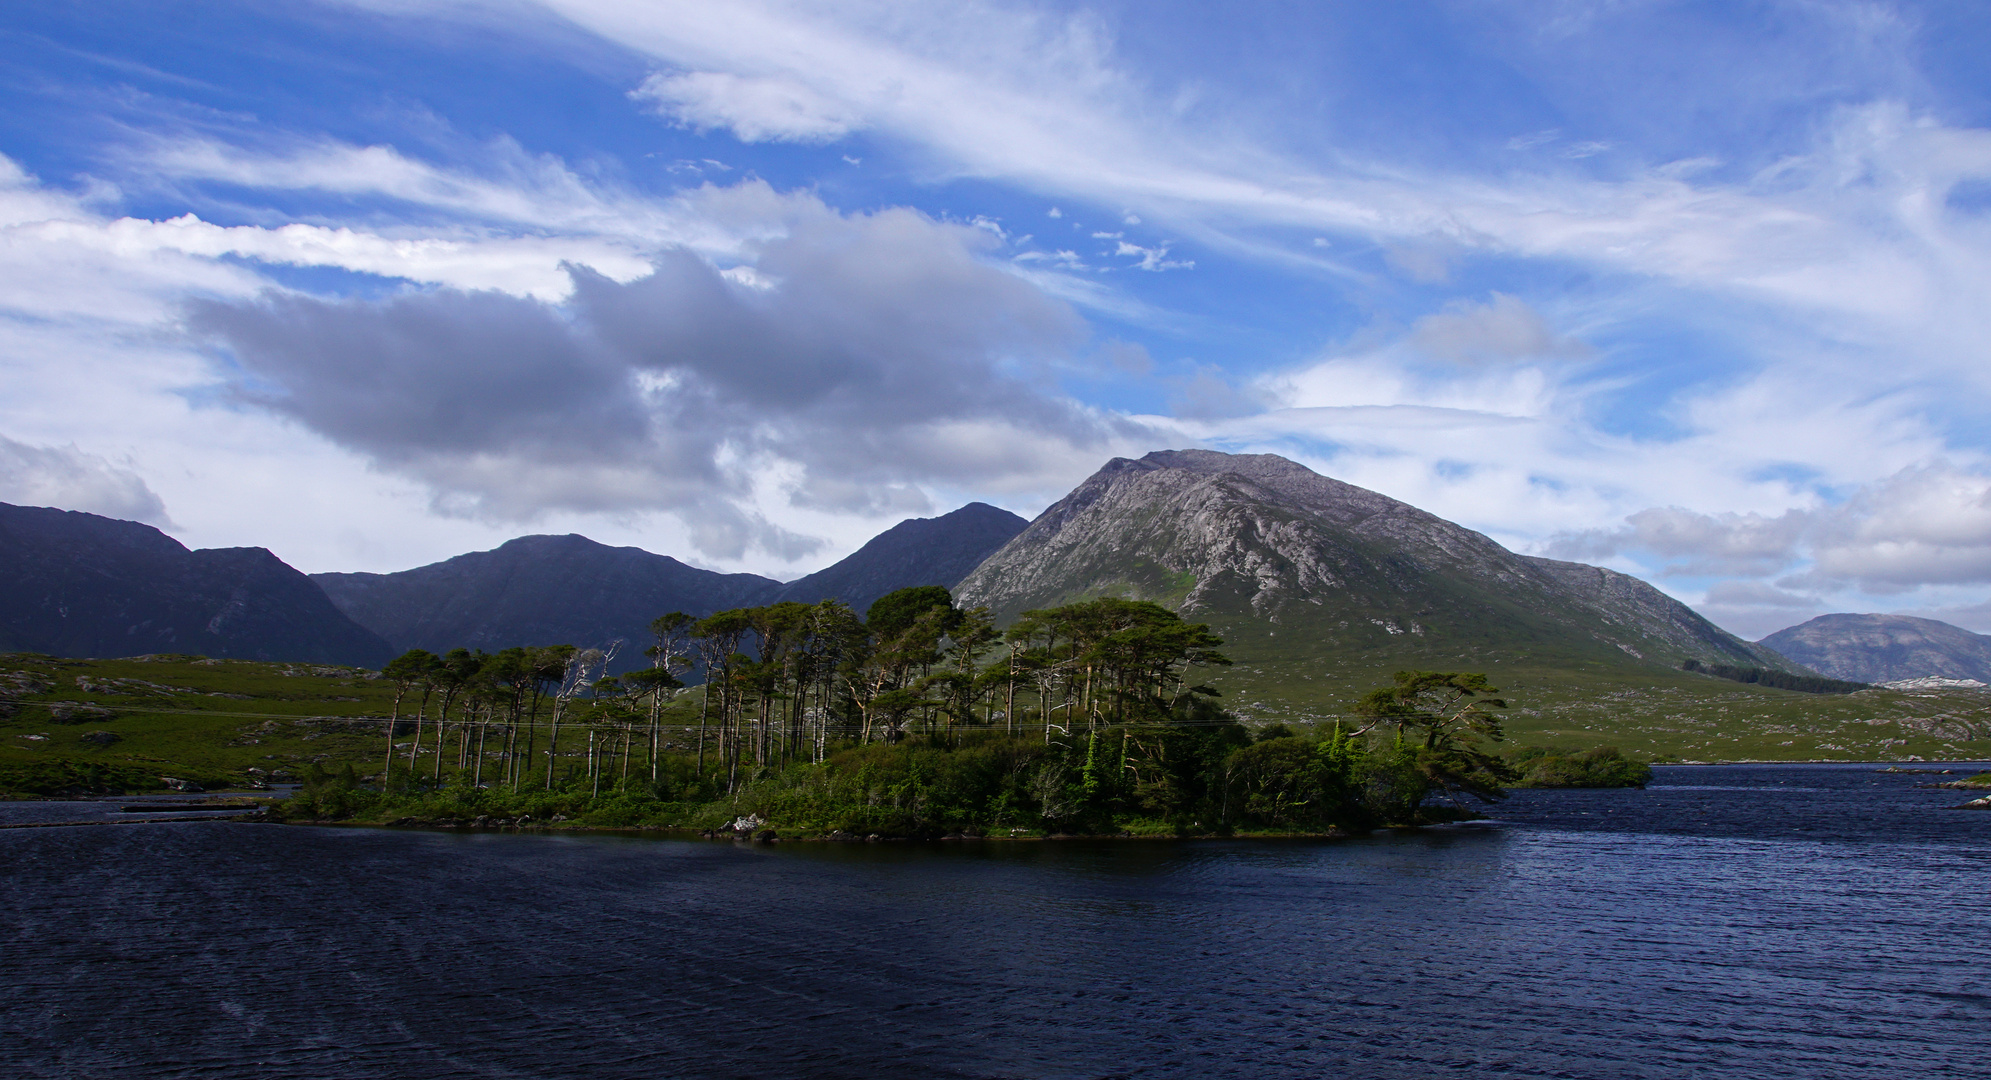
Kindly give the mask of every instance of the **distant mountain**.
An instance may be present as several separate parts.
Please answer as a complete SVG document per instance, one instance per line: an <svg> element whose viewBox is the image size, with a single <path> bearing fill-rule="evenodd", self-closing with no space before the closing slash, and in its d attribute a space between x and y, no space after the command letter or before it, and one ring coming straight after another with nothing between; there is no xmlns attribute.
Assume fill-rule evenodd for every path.
<svg viewBox="0 0 1991 1080"><path fill-rule="evenodd" d="M938 518L908 520L895 525L840 562L782 587L776 598L810 603L831 598L842 600L862 616L876 599L900 588L923 585L953 586L1028 526L1028 521L1015 514L977 501Z"/></svg>
<svg viewBox="0 0 1991 1080"><path fill-rule="evenodd" d="M650 639L649 622L677 609L700 616L719 610L765 603L781 583L753 574L720 574L633 547L610 547L577 535L531 535L508 541L499 547L396 573L323 573L312 576L341 610L400 649L421 648L439 653L458 647L496 650L513 646L569 643L592 647L622 638L628 662L641 663L640 651Z"/></svg>
<svg viewBox="0 0 1991 1080"><path fill-rule="evenodd" d="M234 658L378 666L390 656L388 643L343 615L311 580L261 547L190 550L151 526L71 511L0 504L0 651L28 651L68 657L114 657L170 652Z"/></svg>
<svg viewBox="0 0 1991 1080"><path fill-rule="evenodd" d="M1359 679L1394 668L1525 663L1540 667L1676 667L1683 660L1788 668L1785 658L1736 638L1642 581L1602 568L1518 555L1480 534L1394 499L1326 477L1279 456L1164 450L1137 460L1115 459L1052 507L959 585L960 603L988 605L1005 620L1022 611L1107 594L1154 600L1216 626L1241 666L1278 678L1307 681L1332 670Z"/></svg>
<svg viewBox="0 0 1991 1080"><path fill-rule="evenodd" d="M1764 637L1759 643L1797 662L1835 678L1874 683L1928 678L1963 679L1991 682L1991 638L1937 620L1895 615L1842 613L1824 615Z"/></svg>
<svg viewBox="0 0 1991 1080"><path fill-rule="evenodd" d="M828 598L842 599L862 615L873 600L900 587L929 584L952 585L1024 526L1022 518L978 502L937 518L903 521L833 566L788 584L752 574L719 574L633 547L610 547L577 535L520 537L496 548L397 573L321 573L312 577L348 616L391 642L395 649L422 648L439 653L457 647L494 650L517 645L568 643L589 646L621 638L625 643L618 669L640 664L652 619L675 610L701 617L719 610L790 600L811 603Z"/></svg>

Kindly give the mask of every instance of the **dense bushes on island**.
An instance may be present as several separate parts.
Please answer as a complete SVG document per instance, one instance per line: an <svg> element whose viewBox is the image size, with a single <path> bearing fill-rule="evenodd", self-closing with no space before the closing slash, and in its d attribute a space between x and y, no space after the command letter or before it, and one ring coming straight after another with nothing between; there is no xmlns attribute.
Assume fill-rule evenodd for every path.
<svg viewBox="0 0 1991 1080"><path fill-rule="evenodd" d="M958 610L945 589L919 586L881 597L860 621L844 604L782 604L719 613L699 621L675 613L656 620L651 668L603 678L604 652L563 647L485 654L408 652L382 673L396 688L386 759L377 784L314 772L283 813L293 818L549 819L555 816L589 824L712 827L744 819L805 831L918 836L974 829L1060 832L1286 830L1320 831L1423 821L1454 813L1426 806L1435 793L1498 798L1502 766L1476 749L1480 736L1499 737L1486 709L1502 706L1480 675L1406 673L1362 702L1363 723L1256 741L1189 672L1229 664L1211 631L1153 603L1106 598L1026 613L1002 633L983 610ZM695 695L697 722L667 730L662 706L676 701L681 672L706 676ZM400 721L402 701L416 706L411 740ZM420 761L425 737L434 760Z"/></svg>
<svg viewBox="0 0 1991 1080"><path fill-rule="evenodd" d="M1516 775L1515 786L1537 788L1644 788L1653 777L1650 763L1626 756L1617 747L1603 746L1581 751L1562 750L1539 747L1520 748L1507 760Z"/></svg>
<svg viewBox="0 0 1991 1080"><path fill-rule="evenodd" d="M1471 817L1457 796L1497 795L1500 775L1463 776L1451 751L1375 730L1359 736L1345 726L1258 739L1215 707L1201 702L1171 725L1104 726L1082 737L1044 739L986 730L843 747L816 761L758 770L728 793L717 770L700 777L691 759L673 754L660 764L658 781L639 776L599 789L580 770L547 788L477 788L460 779L435 788L411 777L383 793L353 775L312 771L278 813L291 820L349 819L457 824L560 820L576 826L723 829L745 820L790 836L833 834L933 837L951 834L1226 834L1236 832L1323 833Z"/></svg>
<svg viewBox="0 0 1991 1080"><path fill-rule="evenodd" d="M983 611L958 611L944 589L920 587L881 598L861 623L842 605L785 605L658 621L653 669L600 679L600 655L564 648L493 656L408 654L385 673L417 707L412 740L394 743L378 783L314 771L281 812L292 819L569 822L588 825L717 828L745 820L802 834L933 836L965 832L1324 832L1463 817L1465 798L1498 799L1509 773L1479 742L1501 737L1492 709L1505 707L1479 674L1406 672L1359 702L1356 722L1253 733L1217 705L1215 690L1189 682L1191 669L1229 664L1209 630L1154 604L1108 598L1028 613L1002 634ZM658 715L684 670L707 675L695 696L697 723L670 727ZM395 767L397 755L416 762L431 698L439 707L429 746L440 752L453 734L457 746L421 768Z"/></svg>

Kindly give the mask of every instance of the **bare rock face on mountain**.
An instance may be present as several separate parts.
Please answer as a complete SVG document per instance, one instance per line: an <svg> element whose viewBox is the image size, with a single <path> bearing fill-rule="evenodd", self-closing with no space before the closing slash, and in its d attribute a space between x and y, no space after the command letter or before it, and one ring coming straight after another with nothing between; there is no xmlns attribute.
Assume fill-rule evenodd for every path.
<svg viewBox="0 0 1991 1080"><path fill-rule="evenodd" d="M151 526L71 511L0 504L0 651L29 651L76 657L113 657L172 652L234 658L378 666L389 657L388 644L341 613L311 580L263 548L190 550Z"/></svg>
<svg viewBox="0 0 1991 1080"><path fill-rule="evenodd" d="M986 605L1004 620L1027 610L1107 594L1154 600L1217 626L1242 660L1300 660L1360 656L1376 664L1437 664L1499 656L1560 664L1646 662L1675 668L1686 657L1717 663L1789 667L1784 658L1734 637L1642 581L1599 568L1517 555L1477 533L1385 496L1326 477L1275 455L1231 455L1201 450L1156 452L1138 460L1115 459L1043 514L958 586L960 603Z"/></svg>
<svg viewBox="0 0 1991 1080"><path fill-rule="evenodd" d="M1025 528L1029 522L1014 513L977 502L936 518L906 520L878 535L853 554L830 567L783 586L777 598L809 603L825 599L841 600L862 616L874 600L900 588L925 585L953 586Z"/></svg>
<svg viewBox="0 0 1991 1080"><path fill-rule="evenodd" d="M1839 679L1875 683L1929 678L1971 680L1991 683L1991 638L1937 620L1895 615L1842 613L1824 615L1762 638L1760 644L1814 670Z"/></svg>
<svg viewBox="0 0 1991 1080"><path fill-rule="evenodd" d="M519 645L577 644L586 647L624 641L623 667L641 663L640 650L650 640L649 622L673 610L700 616L719 610L765 603L781 583L753 574L719 574L633 547L610 547L577 535L534 535L514 539L493 550L471 553L397 573L321 573L312 577L345 613L391 642L396 650L421 648L440 653L459 647L492 651Z"/></svg>

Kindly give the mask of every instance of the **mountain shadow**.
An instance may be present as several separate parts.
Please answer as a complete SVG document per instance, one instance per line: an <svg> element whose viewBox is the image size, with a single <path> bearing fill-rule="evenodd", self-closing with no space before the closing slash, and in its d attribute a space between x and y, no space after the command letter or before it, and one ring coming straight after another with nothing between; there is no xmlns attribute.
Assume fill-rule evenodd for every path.
<svg viewBox="0 0 1991 1080"><path fill-rule="evenodd" d="M1026 525L1019 516L976 502L938 518L902 521L835 565L788 584L757 575L716 573L634 547L611 547L577 535L520 537L495 548L396 573L321 573L312 577L344 612L400 649L421 648L439 653L458 646L492 651L509 646L566 643L592 647L622 641L615 671L641 665L652 619L675 610L701 617L717 611L789 600L809 603L839 598L862 615L875 598L907 585L953 584Z"/></svg>
<svg viewBox="0 0 1991 1080"><path fill-rule="evenodd" d="M0 651L27 651L67 657L114 657L169 652L244 659L311 662L377 667L391 655L387 642L344 615L312 580L261 547L190 550L152 526L73 511L0 504Z"/></svg>

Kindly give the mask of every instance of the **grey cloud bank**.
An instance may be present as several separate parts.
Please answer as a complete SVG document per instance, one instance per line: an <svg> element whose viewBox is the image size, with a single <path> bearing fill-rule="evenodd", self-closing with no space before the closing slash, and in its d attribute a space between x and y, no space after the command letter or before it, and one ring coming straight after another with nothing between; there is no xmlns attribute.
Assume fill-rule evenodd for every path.
<svg viewBox="0 0 1991 1080"><path fill-rule="evenodd" d="M571 296L560 304L500 293L439 288L370 301L269 292L251 301L201 300L189 305L189 326L240 365L230 391L239 401L282 414L383 468L429 485L438 510L519 523L552 509L598 512L665 510L683 517L706 554L734 558L750 547L795 557L810 544L747 508L757 480L784 474L793 504L869 514L926 509L922 485L995 487L1030 482L1142 433L1140 424L1080 407L1057 392L1050 376L1085 340L1087 328L1069 306L979 257L990 242L984 230L937 222L904 208L847 217L804 203L780 235L753 245L749 261L725 269L681 247L657 254L650 274L623 283L570 264Z"/></svg>

